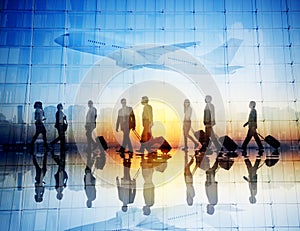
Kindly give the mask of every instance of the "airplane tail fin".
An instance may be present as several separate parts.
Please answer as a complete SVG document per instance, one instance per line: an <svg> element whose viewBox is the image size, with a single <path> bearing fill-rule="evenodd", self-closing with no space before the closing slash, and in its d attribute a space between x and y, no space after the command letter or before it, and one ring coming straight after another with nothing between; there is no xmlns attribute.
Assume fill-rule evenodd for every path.
<svg viewBox="0 0 300 231"><path fill-rule="evenodd" d="M219 63L224 63L224 58L225 52L227 49L227 55L228 63L230 64L234 57L242 42L242 40L240 39L232 38L227 41L227 42L216 48L210 52L201 56L201 58L202 58L210 62Z"/></svg>

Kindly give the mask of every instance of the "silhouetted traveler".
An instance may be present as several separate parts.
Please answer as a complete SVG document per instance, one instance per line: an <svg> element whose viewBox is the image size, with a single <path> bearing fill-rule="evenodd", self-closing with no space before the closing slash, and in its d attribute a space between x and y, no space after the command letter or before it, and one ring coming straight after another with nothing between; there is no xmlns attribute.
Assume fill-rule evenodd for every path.
<svg viewBox="0 0 300 231"><path fill-rule="evenodd" d="M126 99L125 98L121 99L122 108L118 111L118 116L116 124L116 130L118 133L119 126L123 132L123 140L122 147L117 151L121 152L125 152L126 147L128 147L128 151L131 153L133 153L132 145L130 139L129 135L130 133L130 129L135 130L136 123L135 122L135 116L132 107L126 106Z"/></svg>
<svg viewBox="0 0 300 231"><path fill-rule="evenodd" d="M90 100L88 102L88 107L89 107L88 111L86 115L86 122L85 126L86 132L87 141L88 145L87 152L91 152L92 150L92 144L94 149L95 148L97 147L97 144L93 138L92 134L94 129L96 128L96 127L97 109L93 106L93 102L94 101Z"/></svg>
<svg viewBox="0 0 300 231"><path fill-rule="evenodd" d="M144 180L143 191L143 193L145 204L143 207L143 214L147 216L151 214L151 208L154 204L155 196L155 190L152 178L153 178L154 169L155 165L154 167L152 156L148 159L145 159L143 155L142 157L141 162L142 175Z"/></svg>
<svg viewBox="0 0 300 231"><path fill-rule="evenodd" d="M58 200L61 200L63 197L63 190L66 188L68 179L68 175L66 171L65 170L65 158L64 156L60 158L59 159L55 158L54 159L58 165L58 167L57 171L54 176L55 178L55 188L57 192L57 194L56 196Z"/></svg>
<svg viewBox="0 0 300 231"><path fill-rule="evenodd" d="M139 150L136 151L143 153L144 153L144 149L146 148L148 152L151 152L151 147L147 147L146 144L146 142L150 140L152 137L152 133L151 128L153 124L153 117L152 106L148 104L149 100L147 96L143 96L141 102L142 105L144 105L143 114L142 112L142 117L143 131L141 137L141 146Z"/></svg>
<svg viewBox="0 0 300 231"><path fill-rule="evenodd" d="M130 174L131 161L129 157L129 159L123 158L123 161L124 175L121 179L121 181L120 182L119 177L116 177L116 181L118 192L118 194L119 200L123 202L122 209L123 212L127 212L128 207L128 203L129 204L133 203L135 198L136 192L136 181L135 179L131 179Z"/></svg>
<svg viewBox="0 0 300 231"><path fill-rule="evenodd" d="M86 204L87 208L91 208L92 207L92 203L96 198L96 189L95 185L96 183L96 179L93 175L91 170L87 165L85 169L84 182L84 188L87 198Z"/></svg>
<svg viewBox="0 0 300 231"><path fill-rule="evenodd" d="M47 158L47 152L45 152L43 158L43 162L42 169L39 165L35 156L33 156L33 163L35 167L36 171L35 180L35 195L34 197L36 202L42 202L45 188L44 186L45 182L43 180L45 176L47 169L46 170Z"/></svg>
<svg viewBox="0 0 300 231"><path fill-rule="evenodd" d="M49 148L47 143L46 130L43 121L47 119L45 118L44 117L44 112L42 104L42 102L38 101L37 100L34 104L35 114L35 123L36 131L31 142L31 153L33 153L34 149L34 144L40 133L42 135L44 143L44 147L46 148L46 151L49 151Z"/></svg>
<svg viewBox="0 0 300 231"><path fill-rule="evenodd" d="M250 193L249 202L252 204L256 203L257 187L257 171L259 167L260 162L261 160L259 156L255 161L254 166L252 166L251 161L247 158L244 159L244 161L247 167L248 173L248 177L245 176L243 177L249 184Z"/></svg>
<svg viewBox="0 0 300 231"><path fill-rule="evenodd" d="M189 138L194 144L194 148L195 150L198 146L199 145L197 141L189 134L191 127L191 123L192 109L190 105L190 101L187 99L185 99L184 104L184 116L183 127L184 141L184 145L183 150L187 150L188 148L187 142Z"/></svg>
<svg viewBox="0 0 300 231"><path fill-rule="evenodd" d="M201 151L207 151L208 155L212 153L212 150L208 147L210 147L210 138L211 140L211 141L215 146L218 152L219 151L221 150L221 145L218 141L217 137L215 135L213 130L213 126L215 126L215 112L214 105L210 102L212 101L212 97L209 95L208 94L205 98L206 105L204 111L204 115L203 122L205 126L205 134L206 136L205 141L202 147L201 146Z"/></svg>
<svg viewBox="0 0 300 231"><path fill-rule="evenodd" d="M186 185L186 199L187 203L189 206L193 205L193 200L195 196L195 190L193 184L193 174L190 169L190 168L194 161L194 156L187 164L185 167L184 172L184 177ZM186 155L187 157L187 152Z"/></svg>
<svg viewBox="0 0 300 231"><path fill-rule="evenodd" d="M206 193L209 203L207 206L207 212L210 216L211 215L213 214L215 210L214 207L218 202L218 190L217 186L218 182L215 181L215 177L216 171L218 168L218 159L216 158L214 165L206 171L206 180L205 185Z"/></svg>
<svg viewBox="0 0 300 231"><path fill-rule="evenodd" d="M57 106L56 118L55 127L57 129L58 133L58 137L53 140L50 144L51 144L52 148L54 148L54 144L60 141L60 149L61 153L65 151L65 132L67 129L67 121L66 116L63 112L63 106L60 102Z"/></svg>
<svg viewBox="0 0 300 231"><path fill-rule="evenodd" d="M250 110L251 109L248 119L248 121L242 126L245 127L248 125L248 132L246 137L242 145L242 155L245 156L247 155L247 151L246 150L248 144L253 136L258 146L259 150L258 154L260 155L263 153L264 149L260 139L258 135L256 130L257 128L257 113L255 108L256 104L256 102L254 101L250 101L249 106Z"/></svg>

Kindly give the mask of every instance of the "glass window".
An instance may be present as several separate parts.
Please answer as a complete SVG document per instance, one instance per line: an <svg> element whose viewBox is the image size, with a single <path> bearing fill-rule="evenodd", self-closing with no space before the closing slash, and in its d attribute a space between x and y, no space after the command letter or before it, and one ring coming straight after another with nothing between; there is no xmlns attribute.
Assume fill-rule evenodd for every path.
<svg viewBox="0 0 300 231"><path fill-rule="evenodd" d="M52 104L56 105L58 103L56 102L61 102L63 99L64 85L62 84L31 84L30 87L30 102L34 102L38 100L43 102L46 105Z"/></svg>

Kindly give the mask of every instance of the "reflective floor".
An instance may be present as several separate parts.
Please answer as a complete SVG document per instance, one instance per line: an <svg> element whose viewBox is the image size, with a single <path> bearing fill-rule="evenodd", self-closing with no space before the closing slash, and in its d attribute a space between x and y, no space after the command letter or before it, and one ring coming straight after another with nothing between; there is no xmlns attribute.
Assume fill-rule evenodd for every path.
<svg viewBox="0 0 300 231"><path fill-rule="evenodd" d="M157 230L300 230L299 214L300 182L300 151L286 147L277 152L268 148L260 158L255 149L250 149L246 158L239 153L237 157L229 153L205 155L192 149L185 151L173 148L167 156L160 153L144 156L135 154L131 157L128 153L121 155L111 148L105 152L98 150L89 155L68 149L64 157L57 151L49 152L44 155L43 151L36 151L33 156L26 152L0 152L0 209L1 230Z"/></svg>

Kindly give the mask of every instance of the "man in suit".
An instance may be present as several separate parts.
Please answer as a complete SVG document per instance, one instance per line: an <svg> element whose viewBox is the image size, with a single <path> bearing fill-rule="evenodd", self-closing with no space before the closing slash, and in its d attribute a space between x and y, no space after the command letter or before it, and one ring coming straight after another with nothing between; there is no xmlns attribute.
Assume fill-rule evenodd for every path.
<svg viewBox="0 0 300 231"><path fill-rule="evenodd" d="M257 133L257 113L255 108L256 104L256 102L254 101L250 101L249 106L250 110L251 109L249 114L248 121L242 126L244 127L248 126L248 130L247 135L242 145L242 154L243 156L247 156L247 146L253 136L258 146L259 150L258 154L261 155L263 154L264 148Z"/></svg>
<svg viewBox="0 0 300 231"><path fill-rule="evenodd" d="M123 161L124 175L120 181L119 177L116 177L116 181L118 192L119 201L120 200L123 202L122 209L123 212L127 212L128 206L128 204L132 204L134 201L136 193L136 181L135 179L131 179L130 172L131 162L131 158L127 159L124 157L123 156Z"/></svg>
<svg viewBox="0 0 300 231"><path fill-rule="evenodd" d="M130 129L135 130L135 125L136 127L135 120L135 116L132 107L127 106L126 103L126 99L122 97L121 102L122 106L120 110L119 108L118 115L118 116L116 124L116 129L117 133L120 127L123 133L123 140L122 147L117 151L120 152L124 152L127 145L129 153L133 154L133 150L131 142L129 135L130 133Z"/></svg>
<svg viewBox="0 0 300 231"><path fill-rule="evenodd" d="M93 106L93 102L94 101L90 100L88 102L88 111L86 115L86 121L85 125L87 141L88 145L88 150L86 151L90 152L92 151L92 147L91 147L93 144L93 148L97 147L97 143L94 140L92 136L93 131L96 127L97 111L97 109Z"/></svg>
<svg viewBox="0 0 300 231"><path fill-rule="evenodd" d="M205 143L202 147L202 150L206 152L207 154L211 154L212 152L213 151L209 148L210 146L210 138L211 140L211 141L215 146L218 152L219 151L221 150L221 144L219 143L217 138L214 132L213 127L216 124L215 119L215 110L214 105L210 102L212 101L212 97L209 95L208 94L205 98L205 101L206 105L204 111L204 115L203 122L205 126L205 135L206 135L205 139Z"/></svg>

